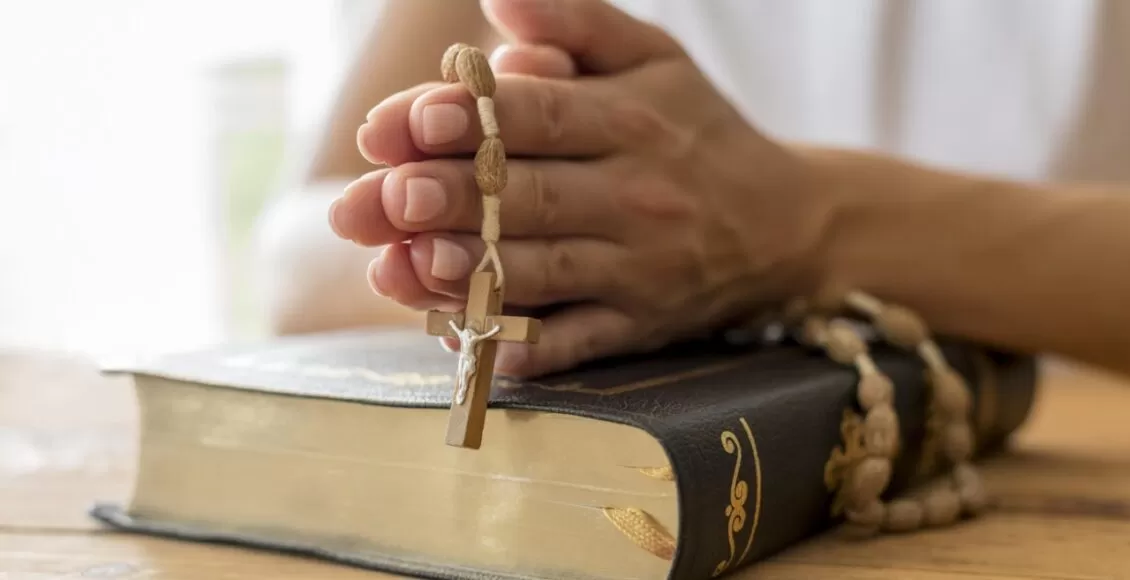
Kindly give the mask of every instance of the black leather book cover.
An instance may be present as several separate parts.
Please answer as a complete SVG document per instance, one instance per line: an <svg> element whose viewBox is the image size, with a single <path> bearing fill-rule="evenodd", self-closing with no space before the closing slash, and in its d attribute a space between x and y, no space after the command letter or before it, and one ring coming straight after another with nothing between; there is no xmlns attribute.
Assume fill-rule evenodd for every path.
<svg viewBox="0 0 1130 580"><path fill-rule="evenodd" d="M571 414L628 424L646 430L663 444L678 487L680 528L670 578L695 579L720 576L767 557L830 526L832 496L824 486L823 468L834 447L841 444L840 425L844 410L855 407L856 372L827 359L821 352L790 344L732 344L717 339L670 346L659 353L600 361L563 374L520 382L497 376L489 406ZM296 337L162 358L147 364L107 370L155 375L218 386L404 407L449 407L456 357L442 350L434 339L409 330ZM965 376L974 392L974 422L981 454L998 447L1025 421L1033 401L1037 370L1033 359L997 353L964 344L939 341L952 366ZM913 354L874 344L871 350L878 365L894 380L903 444L889 494L905 489L916 477L928 395L922 364ZM146 532L178 535L176 530L130 520L118 507L100 505L93 514L107 523ZM353 559L352 563L399 572L441 577L471 577L476 575ZM277 548L350 562L349 555L328 555L297 547ZM488 419L483 445L506 445L491 438ZM242 543L264 546L250 538Z"/></svg>

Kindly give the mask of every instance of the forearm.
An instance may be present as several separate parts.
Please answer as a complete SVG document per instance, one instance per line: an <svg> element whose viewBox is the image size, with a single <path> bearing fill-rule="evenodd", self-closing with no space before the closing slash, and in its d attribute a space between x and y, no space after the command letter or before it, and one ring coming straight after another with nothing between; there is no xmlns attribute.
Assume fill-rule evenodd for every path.
<svg viewBox="0 0 1130 580"><path fill-rule="evenodd" d="M389 96L417 85L439 80L439 58L450 44L457 42L473 43L492 51L501 41L484 17L478 2L442 0L388 0L375 27L354 61L333 105L305 179L311 184L325 180L352 179L374 167L359 154L356 142L356 133L370 109Z"/></svg>
<svg viewBox="0 0 1130 580"><path fill-rule="evenodd" d="M1130 190L1084 186L1035 186L942 172L868 154L821 150L806 152L834 186L844 188L843 203L835 215L820 262L825 282L838 287L851 285L918 310L937 333L969 339L1017 351L1052 353L1130 373Z"/></svg>

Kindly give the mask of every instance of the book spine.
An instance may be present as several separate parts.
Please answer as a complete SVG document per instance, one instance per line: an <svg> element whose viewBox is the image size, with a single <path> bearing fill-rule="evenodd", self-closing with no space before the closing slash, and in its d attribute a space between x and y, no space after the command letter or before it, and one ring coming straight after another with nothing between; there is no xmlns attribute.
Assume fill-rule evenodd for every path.
<svg viewBox="0 0 1130 580"><path fill-rule="evenodd" d="M795 382L782 377L780 388L750 385L726 404L707 402L676 423L681 433L667 433L662 439L667 446L679 492L680 523L670 578L698 579L722 576L768 557L831 526L839 519L832 515L833 492L824 485L824 468L835 447L844 445L840 426L845 410L856 410L854 371L831 367L807 381ZM965 376L974 396L974 423L978 438L978 456L999 448L1027 417L1034 397L1035 363L1029 358L1003 355L967 348L946 350L951 365ZM885 500L938 473L921 455L929 396L922 366L908 356L889 353L876 355L877 364L896 382L895 406L900 418L901 445Z"/></svg>

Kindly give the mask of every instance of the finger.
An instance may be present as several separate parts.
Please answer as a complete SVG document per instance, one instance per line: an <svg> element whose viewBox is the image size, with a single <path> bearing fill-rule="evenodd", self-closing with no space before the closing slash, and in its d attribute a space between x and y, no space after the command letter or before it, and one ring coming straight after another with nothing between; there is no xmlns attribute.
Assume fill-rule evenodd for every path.
<svg viewBox="0 0 1130 580"><path fill-rule="evenodd" d="M617 292L615 273L620 270L617 265L625 259L623 247L611 243L580 238L549 240L502 240L497 244L505 280L505 303L511 306L534 307L566 302L594 299ZM484 244L478 236L465 234L445 233L419 235L409 242L413 270L422 286L434 294L465 300L471 275L484 254Z"/></svg>
<svg viewBox="0 0 1130 580"><path fill-rule="evenodd" d="M517 156L592 157L604 155L614 150L618 144L615 132L615 111L591 84L521 75L498 76L494 99L496 118L507 154ZM375 158L389 158L388 151L397 151L398 160L445 156L471 156L477 151L483 139L476 101L466 87L453 83L427 92L417 97L408 111L401 106L389 106L382 109L358 131L358 146ZM391 144L389 140L404 139L408 134L410 143ZM414 153L404 154L410 148Z"/></svg>
<svg viewBox="0 0 1130 580"><path fill-rule="evenodd" d="M577 72L576 66L571 56L557 47L541 45L515 44L505 44L500 46L491 54L491 65L496 74L521 74L552 78L571 78L576 76Z"/></svg>
<svg viewBox="0 0 1130 580"><path fill-rule="evenodd" d="M607 173L599 165L583 162L526 160L510 160L506 187L500 193L500 230L508 237L581 236L615 239L621 231L614 192ZM440 159L406 164L391 171L383 181L381 190L367 188L365 195L379 195L381 200L355 203L362 208L383 207L384 219L353 219L348 222L373 231L363 233L367 240L386 234L390 226L397 231L396 237L432 231L480 232L483 224L483 199L474 178L474 163L469 160Z"/></svg>
<svg viewBox="0 0 1130 580"><path fill-rule="evenodd" d="M505 31L516 40L524 43L556 46L575 57L582 69L600 74L620 72L640 65L650 60L679 57L685 54L679 44L668 34L654 25L635 18L604 0L481 0L484 13L496 27Z"/></svg>
<svg viewBox="0 0 1130 580"><path fill-rule="evenodd" d="M495 366L498 373L520 378L527 378L566 370L595 359L626 353L636 348L633 338L635 326L628 316L613 308L596 304L583 304L567 308L543 320L538 343L532 344L502 342L499 346Z"/></svg>
<svg viewBox="0 0 1130 580"><path fill-rule="evenodd" d="M386 213L381 203L381 191L391 171L388 167L366 174L346 186L343 196L332 203L329 209L329 220L332 230L340 237L362 246L373 247L403 241L409 237L408 233L398 228L386 217Z"/></svg>
<svg viewBox="0 0 1130 580"><path fill-rule="evenodd" d="M356 138L359 151L366 160L377 165L386 164L392 166L428 158L430 155L420 148L412 137L411 129L407 119L415 101L430 91L446 85L435 81L420 85L400 92L386 99L370 110L365 123L358 130ZM576 68L571 57L556 47L520 44L500 46L493 55L494 65L497 74L518 74L552 78L570 78L576 75ZM473 109L467 123L477 119L477 109ZM461 125L465 122L457 118L456 123Z"/></svg>
<svg viewBox="0 0 1130 580"><path fill-rule="evenodd" d="M414 102L422 95L431 90L444 86L444 83L434 82L422 84L395 94L385 99L370 110L366 117L366 121L358 130L356 137L357 145L360 153L365 159L374 164L395 166L409 161L422 159L428 157L414 145L408 125L403 120L407 118Z"/></svg>
<svg viewBox="0 0 1130 580"><path fill-rule="evenodd" d="M430 309L442 309L454 311L460 307L460 302L449 297L432 292L423 286L415 273L409 253L409 247L404 244L390 244L382 253L370 263L367 274L370 287L378 294L410 308L421 310Z"/></svg>

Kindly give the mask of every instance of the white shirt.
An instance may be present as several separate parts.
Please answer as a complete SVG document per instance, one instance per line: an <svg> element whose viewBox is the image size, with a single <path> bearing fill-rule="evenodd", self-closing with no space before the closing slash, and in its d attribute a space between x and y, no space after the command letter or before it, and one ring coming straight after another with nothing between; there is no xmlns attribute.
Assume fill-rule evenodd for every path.
<svg viewBox="0 0 1130 580"><path fill-rule="evenodd" d="M880 150L936 165L1024 179L1130 180L1130 1L1111 0L613 0L631 14L660 25L681 41L703 70L756 127L778 138Z"/></svg>

